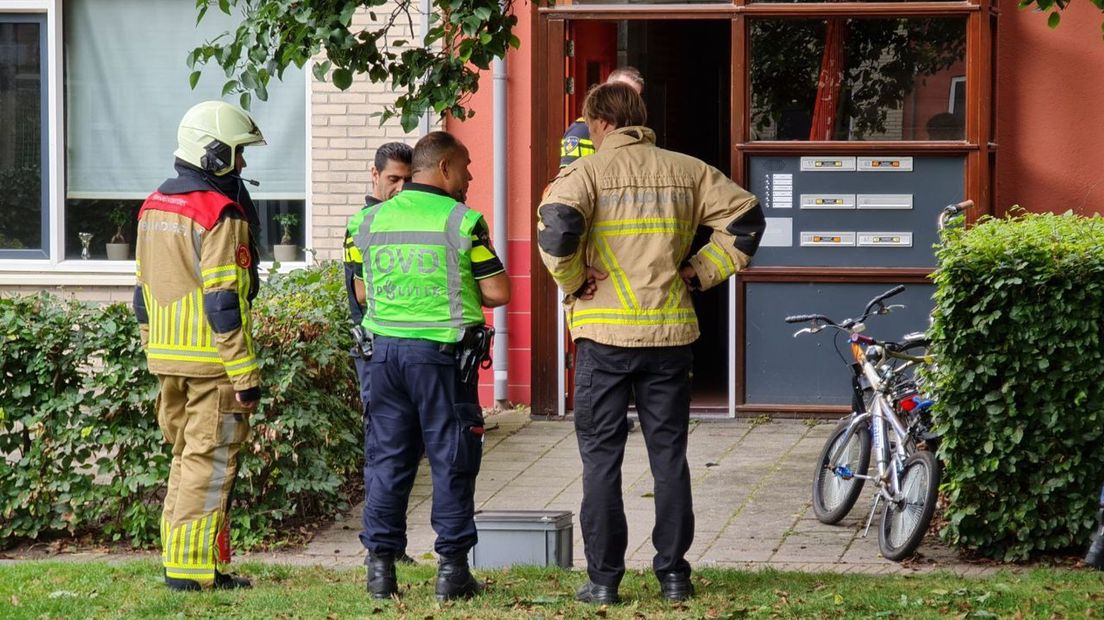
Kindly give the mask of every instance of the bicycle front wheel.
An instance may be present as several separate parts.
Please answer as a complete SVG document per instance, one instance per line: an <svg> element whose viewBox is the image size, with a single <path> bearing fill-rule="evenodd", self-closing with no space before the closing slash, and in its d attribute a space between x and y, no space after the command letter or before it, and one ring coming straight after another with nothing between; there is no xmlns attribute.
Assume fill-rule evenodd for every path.
<svg viewBox="0 0 1104 620"><path fill-rule="evenodd" d="M850 419L845 419L838 424L826 442L817 461L813 481L813 511L819 521L826 524L834 524L844 518L854 505L860 494L864 483L863 479L854 477L855 474L866 474L870 459L871 445L871 437L869 427L864 424L857 427L847 442L834 470L830 469L830 460L841 446L850 424Z"/></svg>
<svg viewBox="0 0 1104 620"><path fill-rule="evenodd" d="M932 453L927 451L917 451L910 456L906 462L900 478L901 499L896 502L888 502L882 516L879 532L879 544L882 555L889 560L898 561L912 555L922 540L930 524L937 500L940 472L938 461Z"/></svg>

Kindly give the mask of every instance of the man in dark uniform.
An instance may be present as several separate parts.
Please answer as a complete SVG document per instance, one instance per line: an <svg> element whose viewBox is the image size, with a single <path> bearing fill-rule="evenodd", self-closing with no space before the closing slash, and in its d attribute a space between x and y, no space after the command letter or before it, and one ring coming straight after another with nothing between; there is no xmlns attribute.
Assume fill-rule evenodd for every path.
<svg viewBox="0 0 1104 620"><path fill-rule="evenodd" d="M363 280L355 280L359 301L366 306L363 327L374 335L370 372L372 391L369 415L374 452L363 539L368 550L368 591L374 598L388 598L398 592L394 563L406 540L405 517L422 447L430 461L433 489L431 522L437 535L435 549L440 559L435 591L439 601L472 596L484 588L471 574L466 556L477 540L474 518L474 487L482 456L483 419L477 393L477 372L463 379L467 360L484 358L488 343L482 308L504 305L510 300L510 281L489 240L489 229L481 214L463 205L471 178L467 148L448 132L431 132L416 143L413 155L413 179L394 198L366 210L352 234L364 260Z"/></svg>
<svg viewBox="0 0 1104 620"><path fill-rule="evenodd" d="M350 313L354 327L360 326L364 315L364 308L357 300L354 280L361 279L363 267L362 258L350 232L352 226L359 223L365 210L391 198L401 190L405 182L409 182L411 173L412 147L399 141L383 144L376 152L372 170L373 192L365 196L365 207L351 218L344 238L344 276ZM352 352L358 376L361 398L364 433L364 466L365 498L367 498L371 479L370 473L372 465L371 428L368 417L370 392L370 379L368 375L368 361L357 342ZM405 553L405 541L398 558L399 562L413 564L415 560ZM365 543L363 533L360 538Z"/></svg>
<svg viewBox="0 0 1104 620"><path fill-rule="evenodd" d="M580 158L594 153L596 149L584 118L580 117L568 127L561 141L560 160L560 167L564 168ZM605 83L623 82L634 88L638 94L642 93L644 86L644 80L639 70L631 66L619 67L611 72Z"/></svg>

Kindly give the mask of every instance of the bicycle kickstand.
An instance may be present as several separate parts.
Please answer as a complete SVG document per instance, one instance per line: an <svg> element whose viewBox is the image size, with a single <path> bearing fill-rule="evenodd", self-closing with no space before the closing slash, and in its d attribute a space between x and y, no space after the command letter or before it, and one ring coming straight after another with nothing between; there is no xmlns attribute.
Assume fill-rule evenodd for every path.
<svg viewBox="0 0 1104 620"><path fill-rule="evenodd" d="M879 504L882 498L880 493L875 495L873 506L870 513L868 517L866 525L863 532L863 537L866 537Z"/></svg>

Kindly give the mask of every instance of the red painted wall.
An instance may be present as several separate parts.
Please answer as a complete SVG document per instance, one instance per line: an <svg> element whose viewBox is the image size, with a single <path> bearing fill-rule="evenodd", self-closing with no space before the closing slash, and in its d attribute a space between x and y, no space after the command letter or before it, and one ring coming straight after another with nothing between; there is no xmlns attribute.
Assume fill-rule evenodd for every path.
<svg viewBox="0 0 1104 620"><path fill-rule="evenodd" d="M530 271L530 234L534 205L530 205L531 170L530 165L532 91L531 68L532 56L533 8L530 2L515 2L514 9L519 21L514 31L521 40L521 47L507 54L507 176L508 230L509 248L495 247L500 256L505 255L513 286L512 300L508 307L509 361L509 399L516 403L529 403L531 380ZM471 108L478 111L476 116L464 122L448 120L447 129L468 146L472 160L471 171L474 177L468 196L468 206L483 213L493 231L493 92L492 75L490 70L481 73L479 90L470 101ZM482 371L480 378L480 400L485 405L493 404L493 375L491 370Z"/></svg>
<svg viewBox="0 0 1104 620"><path fill-rule="evenodd" d="M1104 212L1104 119L1100 112L1104 94L1104 42L1100 26L1104 16L1087 1L1071 1L1057 29L1048 29L1046 14L1018 9L1016 0L1001 0L996 64L997 74L996 102L997 108L996 139L998 146L994 208L1000 214L1016 203L1031 211L1090 213Z"/></svg>

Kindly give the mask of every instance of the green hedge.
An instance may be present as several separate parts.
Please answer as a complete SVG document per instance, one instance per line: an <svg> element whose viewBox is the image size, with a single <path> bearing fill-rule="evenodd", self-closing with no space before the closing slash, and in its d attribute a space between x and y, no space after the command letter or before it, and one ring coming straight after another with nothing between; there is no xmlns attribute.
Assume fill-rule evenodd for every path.
<svg viewBox="0 0 1104 620"><path fill-rule="evenodd" d="M44 293L33 296L0 298L0 328L4 341L0 354L0 458L0 541L0 548L21 540L54 534L92 532L98 538L144 546L158 543L160 507L170 459L152 409L158 383L147 371L135 321L128 305L95 306ZM362 434L355 374L348 356L347 310L338 262L268 278L255 305L256 337L265 393L259 410L253 417L254 434L241 458L241 470L235 490L235 543L243 548L296 537L297 528L346 510L361 477Z"/></svg>
<svg viewBox="0 0 1104 620"><path fill-rule="evenodd" d="M944 435L940 451L946 467L943 488L949 503L942 537L951 544L1002 560L1023 560L1039 552L1081 547L1087 544L1104 475L1104 352L1100 335L1104 320L1104 219L1044 214L1026 215L1007 220L987 220L967 230L952 230L938 254L932 345L940 361L932 376L937 422Z"/></svg>

